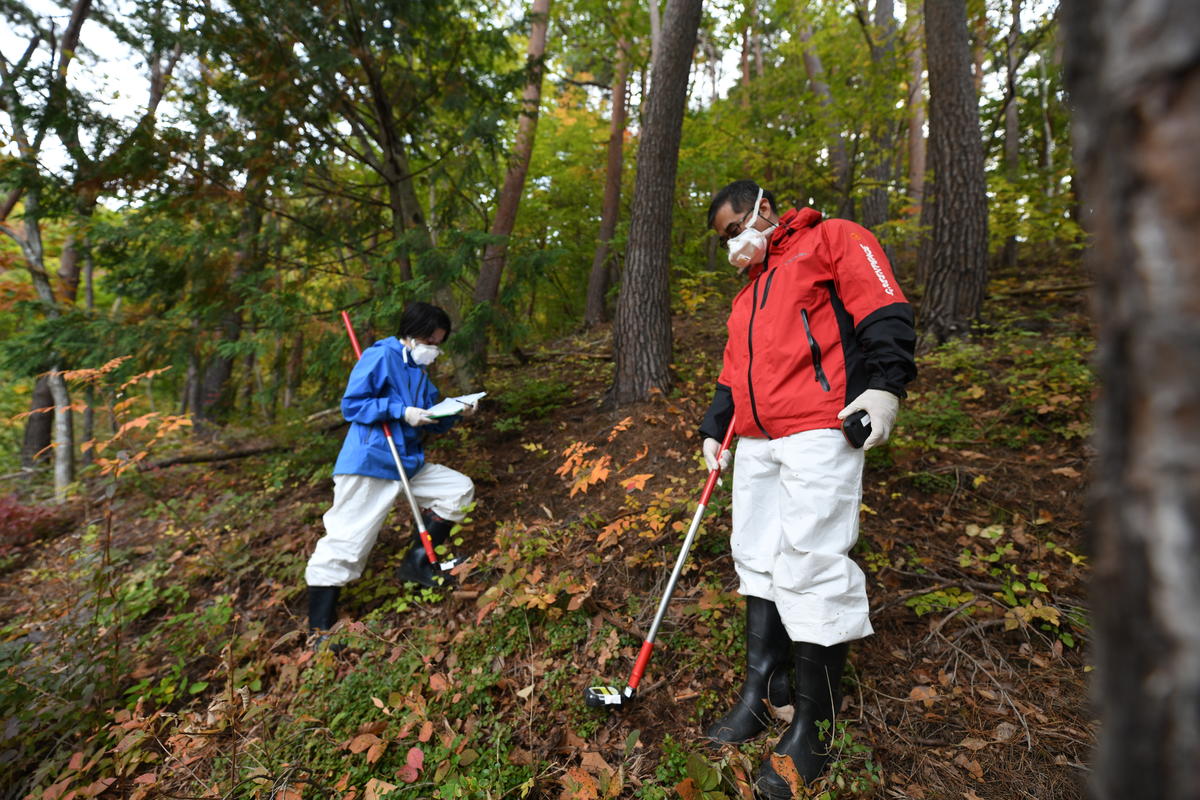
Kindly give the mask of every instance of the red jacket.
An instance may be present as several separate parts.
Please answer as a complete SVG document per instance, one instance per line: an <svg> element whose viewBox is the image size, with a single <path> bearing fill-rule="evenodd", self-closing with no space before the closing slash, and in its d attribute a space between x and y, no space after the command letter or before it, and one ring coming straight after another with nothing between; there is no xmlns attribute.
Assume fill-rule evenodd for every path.
<svg viewBox="0 0 1200 800"><path fill-rule="evenodd" d="M883 389L904 397L904 386L915 377L913 315L878 241L868 230L848 220L830 219L822 222L820 212L807 208L787 211L771 235L765 263L749 269L749 282L733 299L723 366L713 403L700 430L707 436L721 440L730 415L737 411L736 435L777 438L803 431L839 427L838 412L867 388Z"/></svg>

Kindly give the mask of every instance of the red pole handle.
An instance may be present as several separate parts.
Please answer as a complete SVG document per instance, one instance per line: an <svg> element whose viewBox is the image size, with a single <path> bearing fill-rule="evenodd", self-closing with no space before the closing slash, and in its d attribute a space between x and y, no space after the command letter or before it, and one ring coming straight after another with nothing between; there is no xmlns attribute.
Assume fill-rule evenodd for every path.
<svg viewBox="0 0 1200 800"><path fill-rule="evenodd" d="M343 310L341 316L348 333L355 354L357 358L361 358L361 349L350 319L347 311Z"/></svg>
<svg viewBox="0 0 1200 800"><path fill-rule="evenodd" d="M637 658L628 683L629 688L635 690L637 689L651 656L654 647L654 643L648 640L643 642L641 649Z"/></svg>
<svg viewBox="0 0 1200 800"><path fill-rule="evenodd" d="M700 501L700 505L707 506L712 493L721 473L719 461L722 455L729 450L732 441L734 430L735 418L731 418L724 437L717 455L718 465L716 469L711 470L703 490Z"/></svg>

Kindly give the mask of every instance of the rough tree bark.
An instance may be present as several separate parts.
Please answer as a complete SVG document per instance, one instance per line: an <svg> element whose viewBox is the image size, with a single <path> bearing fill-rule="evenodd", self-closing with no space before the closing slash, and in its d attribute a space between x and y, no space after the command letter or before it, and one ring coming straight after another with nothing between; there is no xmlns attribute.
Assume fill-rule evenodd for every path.
<svg viewBox="0 0 1200 800"><path fill-rule="evenodd" d="M1086 224L1095 238L1087 259L1096 281L1094 304L1099 328L1097 365L1102 389L1096 412L1096 462L1088 512L1094 562L1092 594L1096 641L1093 693L1101 723L1091 788L1095 798L1182 799L1200 797L1200 553L1200 384L1194 373L1200 358L1200 147L1200 5L1193 0L1065 0L1062 7L1066 76L1075 115L1073 134Z"/></svg>
<svg viewBox="0 0 1200 800"><path fill-rule="evenodd" d="M926 188L925 211L931 222L928 245L922 248L928 282L921 309L922 347L966 334L979 313L985 294L987 278L987 204L983 149L980 134L977 100L971 76L971 58L964 5L960 0L925 0L926 52L929 76L929 159L933 178Z"/></svg>
<svg viewBox="0 0 1200 800"><path fill-rule="evenodd" d="M667 391L671 384L672 331L670 322L669 257L677 162L690 68L701 14L701 0L668 0L664 15L660 48L652 69L652 82L646 104L645 120L640 139L626 266L614 322L615 376L608 398L618 404L646 400L654 390Z"/></svg>
<svg viewBox="0 0 1200 800"><path fill-rule="evenodd" d="M598 238L588 283L585 317L585 327L593 327L607 320L606 297L612 275L610 245L619 218L623 161L623 148L626 125L626 92L629 64L629 43L623 39L617 43L617 58L613 80L611 107L610 136L607 148L606 180Z"/></svg>

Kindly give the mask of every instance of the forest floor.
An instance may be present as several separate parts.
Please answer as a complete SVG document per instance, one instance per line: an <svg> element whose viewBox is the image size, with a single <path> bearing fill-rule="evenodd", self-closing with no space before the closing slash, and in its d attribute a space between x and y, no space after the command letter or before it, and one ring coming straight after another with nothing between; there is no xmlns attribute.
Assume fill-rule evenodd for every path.
<svg viewBox="0 0 1200 800"><path fill-rule="evenodd" d="M456 549L474 555L455 590L441 595L398 586L391 574L409 539L403 513L392 515L363 578L343 591L337 651L312 652L305 640L303 569L332 493L328 475L342 432L290 434L286 452L147 470L87 486L59 536L1 550L0 659L8 700L0 702L0 798L317 797L746 798L747 780L785 725L740 748L708 746L701 733L734 697L743 672L742 604L728 550L728 483L716 490L635 703L615 713L585 708L582 690L598 682L623 687L666 582L705 478L696 431L719 367L725 301L680 311L675 320L676 390L640 406L608 411L598 403L611 378L611 335L606 330L565 338L492 370L481 412L430 447L430 457L475 478L478 503ZM988 326L974 339L925 355L891 444L869 453L858 558L868 577L875 635L852 646L833 768L811 796L901 798L1083 798L1095 728L1088 701L1089 643L1082 508L1089 457L1085 437L1092 399L1089 328L1080 290L1043 291L1078 277L1041 272L1026 280L994 281Z"/></svg>

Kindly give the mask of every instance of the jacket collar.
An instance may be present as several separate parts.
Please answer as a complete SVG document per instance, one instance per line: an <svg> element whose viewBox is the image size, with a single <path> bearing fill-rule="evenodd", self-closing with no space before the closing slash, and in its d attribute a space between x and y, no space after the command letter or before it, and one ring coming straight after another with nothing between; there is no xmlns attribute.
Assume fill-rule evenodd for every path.
<svg viewBox="0 0 1200 800"><path fill-rule="evenodd" d="M787 211L780 219L768 242L768 256L762 263L754 266L747 270L747 278L751 281L757 278L768 266L770 254L782 251L790 240L800 233L816 226L822 219L822 213L806 206L799 209L793 208Z"/></svg>

